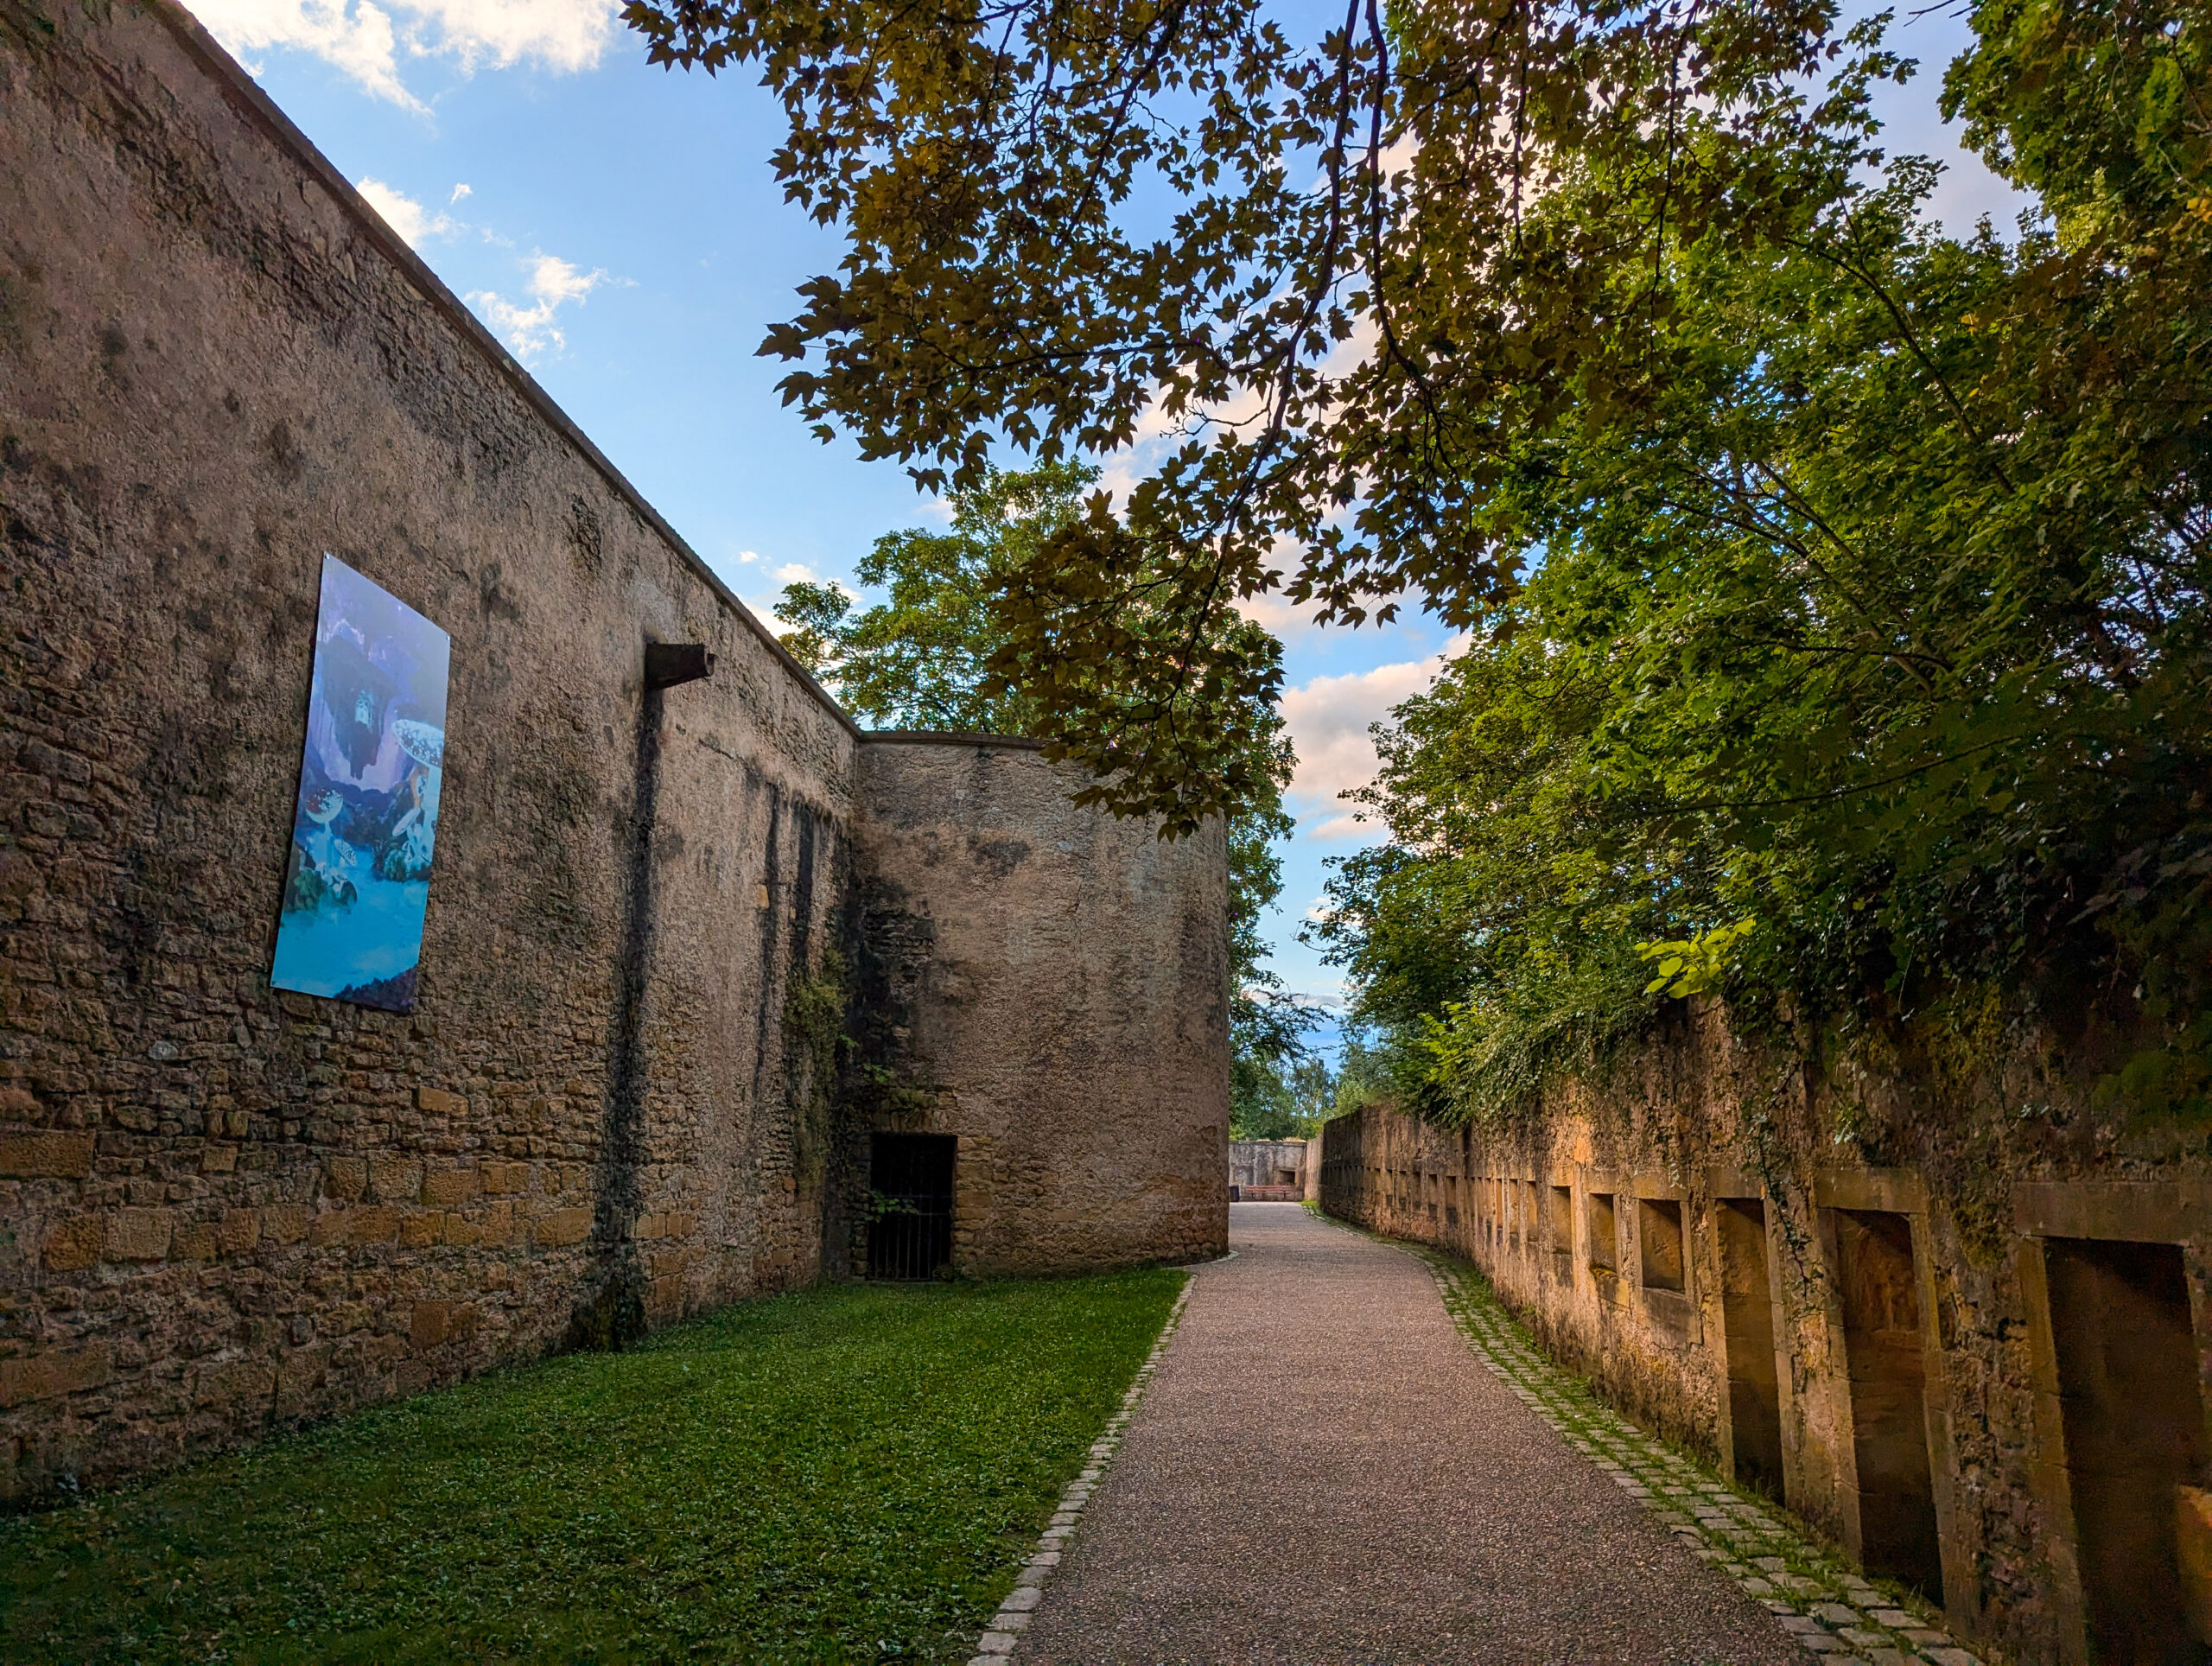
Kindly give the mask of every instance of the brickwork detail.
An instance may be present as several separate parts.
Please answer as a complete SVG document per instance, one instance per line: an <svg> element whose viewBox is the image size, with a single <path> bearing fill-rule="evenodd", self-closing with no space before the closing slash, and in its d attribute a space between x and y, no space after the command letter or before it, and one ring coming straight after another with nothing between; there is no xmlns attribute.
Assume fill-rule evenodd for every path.
<svg viewBox="0 0 2212 1666"><path fill-rule="evenodd" d="M854 838L861 872L874 1091L862 1096L841 1196L865 1192L864 1137L870 1128L957 1137L953 1266L973 1275L1055 1273L1097 1264L1190 1262L1223 1253L1227 1243L1228 977L1226 847L1217 823L1176 843L1068 802L1077 779L1032 746L866 747Z"/></svg>

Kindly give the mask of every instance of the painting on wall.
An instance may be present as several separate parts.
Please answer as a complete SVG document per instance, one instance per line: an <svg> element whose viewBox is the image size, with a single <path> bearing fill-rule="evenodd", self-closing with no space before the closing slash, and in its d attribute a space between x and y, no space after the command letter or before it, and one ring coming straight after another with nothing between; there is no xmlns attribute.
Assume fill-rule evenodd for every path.
<svg viewBox="0 0 2212 1666"><path fill-rule="evenodd" d="M440 797L451 641L443 629L327 554L323 559L306 736L271 979L275 987L397 1012L413 1010Z"/></svg>

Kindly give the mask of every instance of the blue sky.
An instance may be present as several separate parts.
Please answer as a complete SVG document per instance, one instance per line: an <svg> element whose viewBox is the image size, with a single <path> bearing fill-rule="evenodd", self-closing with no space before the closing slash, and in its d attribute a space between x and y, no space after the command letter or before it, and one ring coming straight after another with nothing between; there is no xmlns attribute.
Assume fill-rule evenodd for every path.
<svg viewBox="0 0 2212 1666"><path fill-rule="evenodd" d="M533 372L551 394L739 594L766 611L788 577L843 579L880 533L944 519L893 463L862 463L849 442L817 442L774 393L781 366L753 356L766 327L795 314L796 284L836 264L840 244L784 201L766 161L783 131L779 110L747 77L671 74L649 67L607 0L199 0L193 9L289 115ZM1295 941L1299 921L1323 893L1326 862L1364 836L1336 797L1372 770L1366 727L1433 676L1448 633L1424 617L1356 630L1317 630L1280 610L1268 620L1285 639L1288 688L1285 708L1302 762L1292 798L1300 831L1285 855L1286 887L1274 926L1277 967L1293 989L1327 1000L1339 977ZM1955 225L1987 212L2005 224L2018 205L1942 127L1934 108L1940 69L1966 37L1954 17L1910 19L1895 38L1927 71L1886 104L1893 148L1940 156L1950 166L1936 207Z"/></svg>

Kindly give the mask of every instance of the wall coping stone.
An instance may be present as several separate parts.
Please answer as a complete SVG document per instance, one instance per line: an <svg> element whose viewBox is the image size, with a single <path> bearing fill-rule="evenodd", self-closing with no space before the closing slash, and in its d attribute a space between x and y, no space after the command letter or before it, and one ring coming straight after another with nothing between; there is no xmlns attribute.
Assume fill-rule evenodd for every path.
<svg viewBox="0 0 2212 1666"><path fill-rule="evenodd" d="M861 730L856 730L857 739L864 745L917 745L973 746L984 749L1044 750L1050 743L1041 739L964 731Z"/></svg>

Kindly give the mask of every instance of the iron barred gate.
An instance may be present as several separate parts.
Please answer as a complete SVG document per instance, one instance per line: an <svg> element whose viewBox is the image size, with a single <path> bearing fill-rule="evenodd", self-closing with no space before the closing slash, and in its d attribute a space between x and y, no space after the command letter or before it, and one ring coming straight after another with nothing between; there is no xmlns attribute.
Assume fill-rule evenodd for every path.
<svg viewBox="0 0 2212 1666"><path fill-rule="evenodd" d="M952 1236L957 1136L878 1132L872 1136L871 1196L867 1257L870 1278L925 1281L950 1269Z"/></svg>

